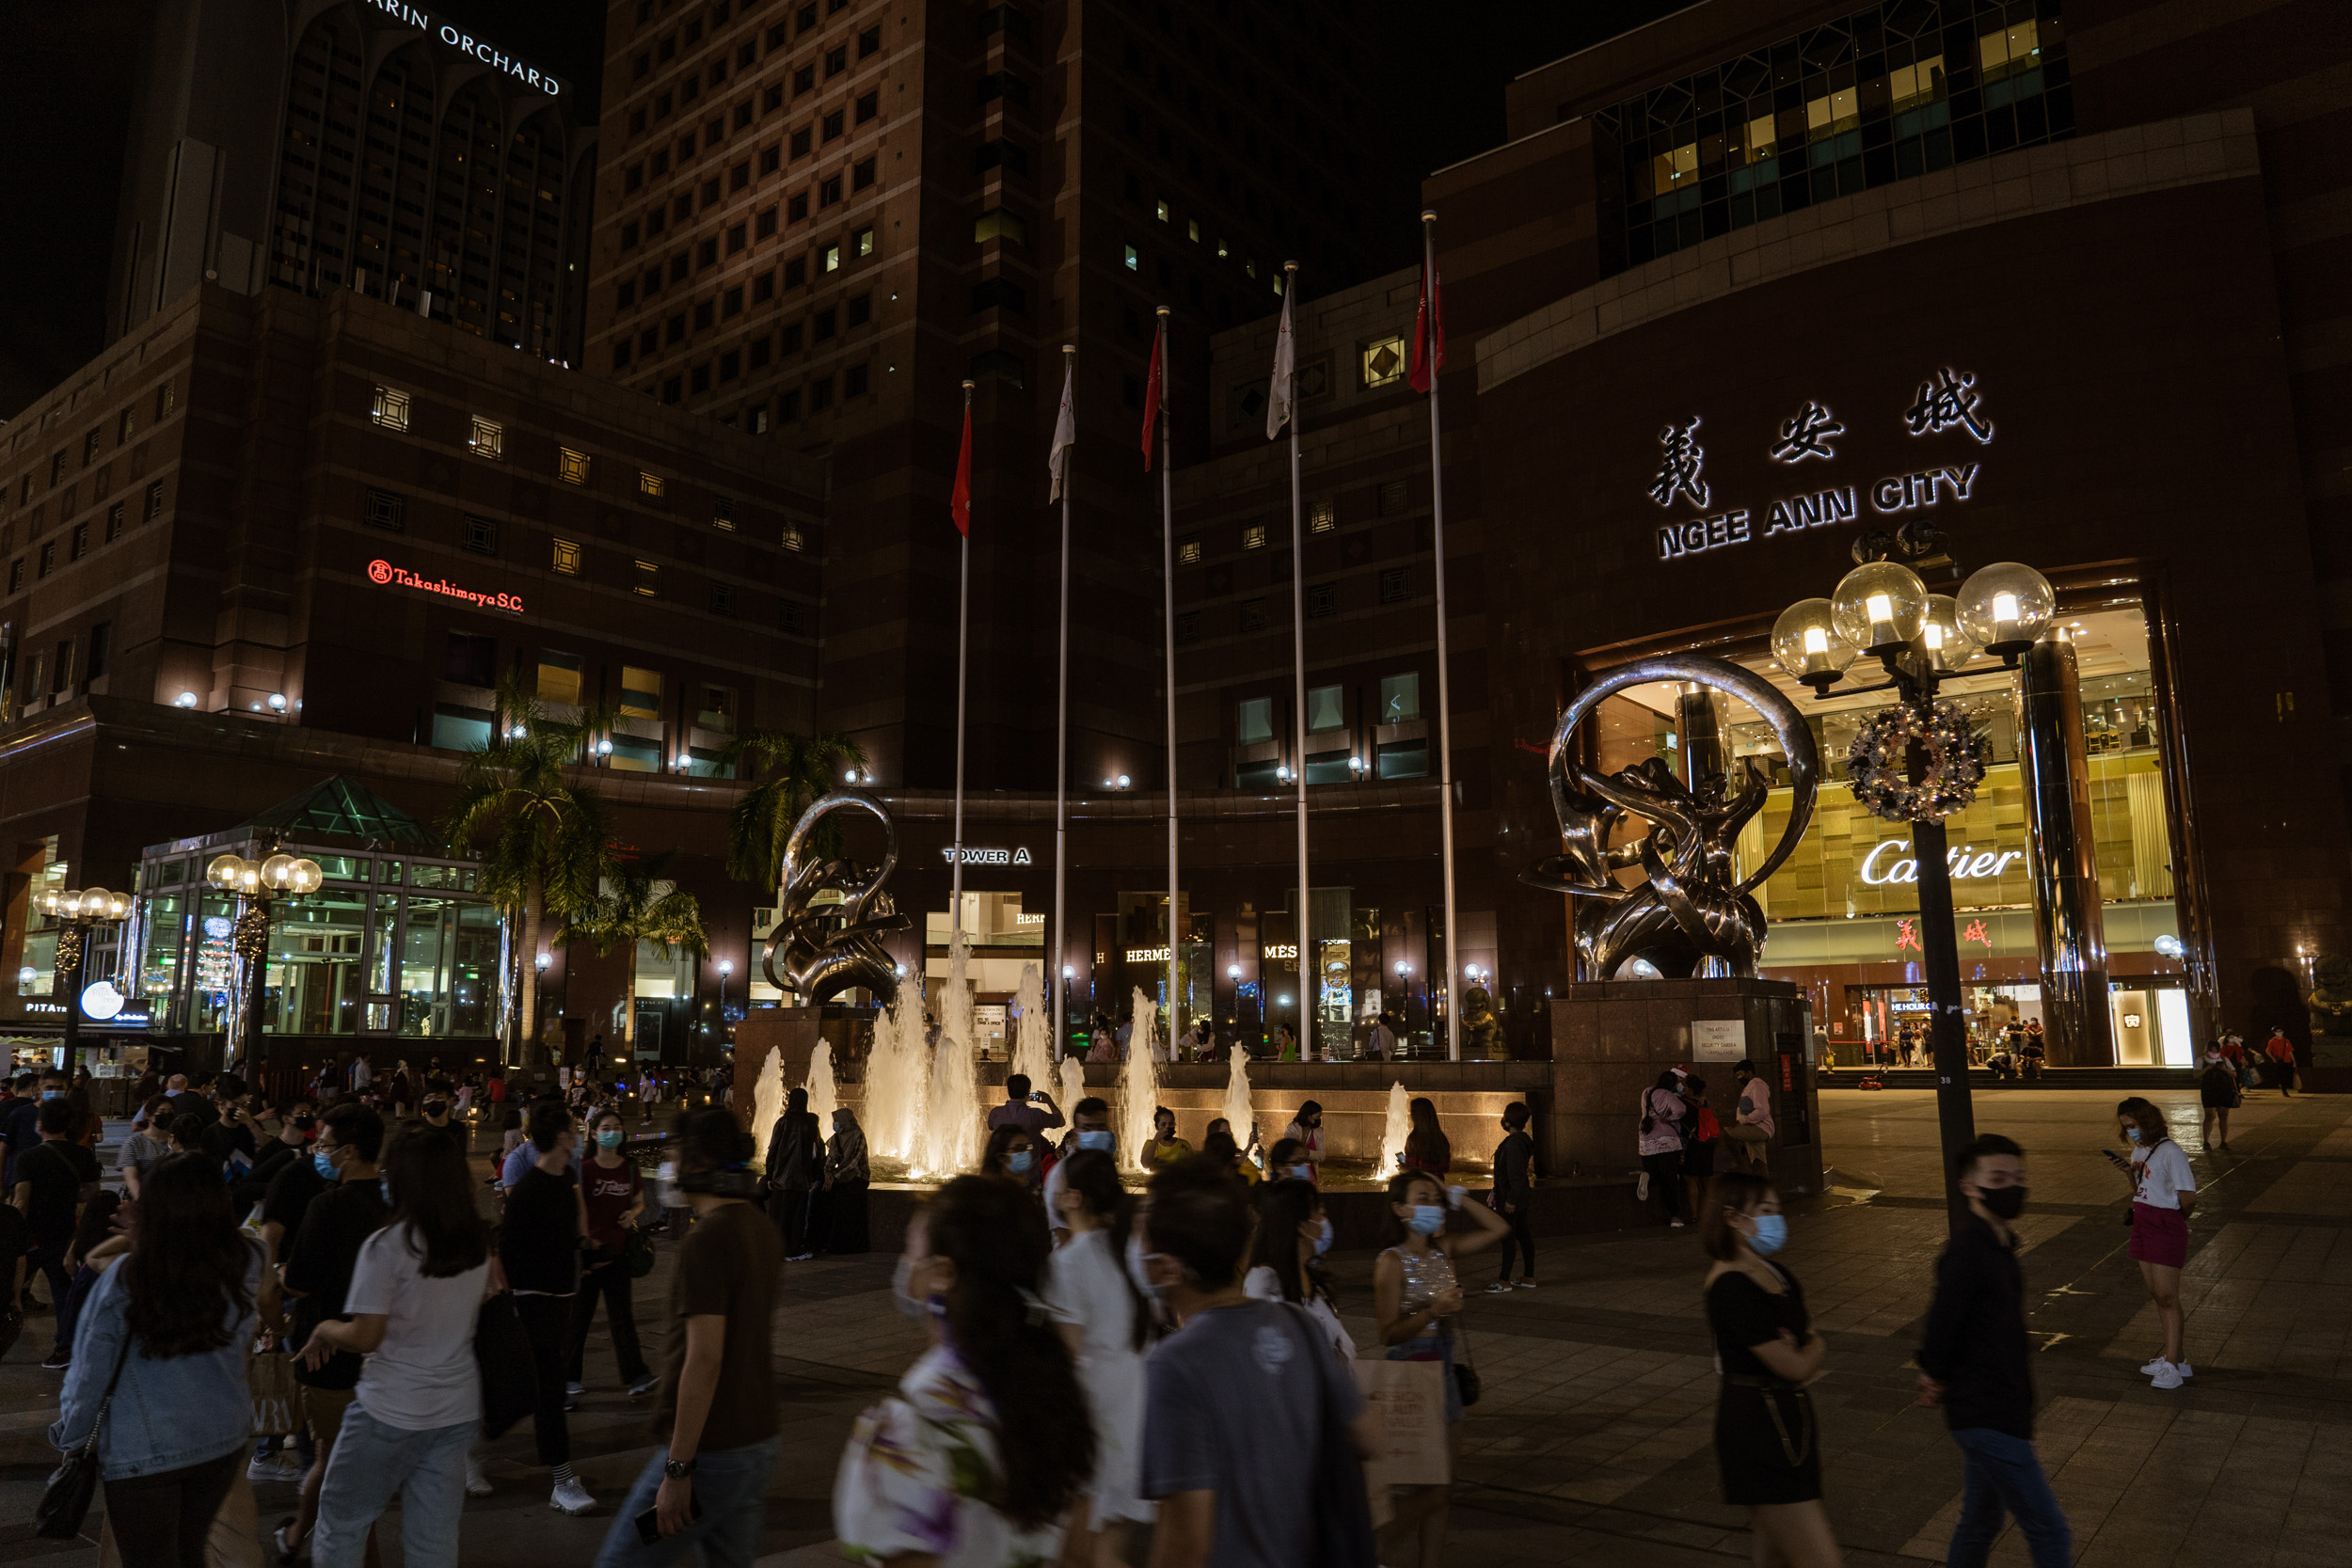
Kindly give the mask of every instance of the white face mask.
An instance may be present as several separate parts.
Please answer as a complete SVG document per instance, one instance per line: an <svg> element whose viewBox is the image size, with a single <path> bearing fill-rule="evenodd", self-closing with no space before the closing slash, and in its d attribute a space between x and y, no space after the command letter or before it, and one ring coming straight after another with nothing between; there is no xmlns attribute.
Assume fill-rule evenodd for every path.
<svg viewBox="0 0 2352 1568"><path fill-rule="evenodd" d="M1139 1236L1131 1234L1128 1240L1125 1258L1125 1266L1131 1280L1138 1291L1148 1298L1157 1299L1163 1295L1164 1288L1150 1279L1146 1259L1151 1256L1144 1253Z"/></svg>

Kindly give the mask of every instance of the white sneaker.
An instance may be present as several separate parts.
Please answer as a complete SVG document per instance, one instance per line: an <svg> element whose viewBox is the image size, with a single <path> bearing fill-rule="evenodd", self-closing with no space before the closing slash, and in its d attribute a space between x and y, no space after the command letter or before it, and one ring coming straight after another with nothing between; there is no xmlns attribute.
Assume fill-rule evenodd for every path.
<svg viewBox="0 0 2352 1568"><path fill-rule="evenodd" d="M2159 1373L2168 1364L2165 1358L2160 1355L2140 1368L2139 1371L2144 1375L2153 1376ZM2186 1363L2171 1364L2174 1370L2184 1379L2193 1378L2195 1374L2193 1367Z"/></svg>
<svg viewBox="0 0 2352 1568"><path fill-rule="evenodd" d="M2160 1354L2159 1356L2141 1366L2138 1370L2141 1375L2153 1376L2167 1364L2166 1360Z"/></svg>
<svg viewBox="0 0 2352 1568"><path fill-rule="evenodd" d="M583 1385L576 1381L566 1383L566 1393L571 1396L576 1397L583 1395L586 1391Z"/></svg>
<svg viewBox="0 0 2352 1568"><path fill-rule="evenodd" d="M1678 1228L1684 1227L1684 1222L1677 1218L1674 1218L1669 1221L1670 1227Z"/></svg>
<svg viewBox="0 0 2352 1568"><path fill-rule="evenodd" d="M2159 1362L2157 1370L2153 1374L2153 1386L2159 1390L2176 1389L2183 1386L2184 1376L2182 1370L2169 1362Z"/></svg>
<svg viewBox="0 0 2352 1568"><path fill-rule="evenodd" d="M1650 1173L1644 1169L1637 1177L1637 1201L1646 1201L1650 1181Z"/></svg>
<svg viewBox="0 0 2352 1568"><path fill-rule="evenodd" d="M300 1482L307 1471L293 1455L280 1452L266 1456L256 1456L249 1461L247 1471L248 1480L254 1481Z"/></svg>
<svg viewBox="0 0 2352 1568"><path fill-rule="evenodd" d="M596 1502L576 1477L556 1485L551 1492L550 1507L574 1516L585 1514L596 1508Z"/></svg>
<svg viewBox="0 0 2352 1568"><path fill-rule="evenodd" d="M481 1461L472 1455L469 1455L466 1462L465 1491L470 1497L486 1497L491 1495L493 1489L484 1471Z"/></svg>

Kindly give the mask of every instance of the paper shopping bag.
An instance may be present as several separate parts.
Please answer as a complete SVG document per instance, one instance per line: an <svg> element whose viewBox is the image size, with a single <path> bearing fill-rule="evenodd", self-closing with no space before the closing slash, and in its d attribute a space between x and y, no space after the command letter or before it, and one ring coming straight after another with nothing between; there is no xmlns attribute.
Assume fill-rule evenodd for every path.
<svg viewBox="0 0 2352 1568"><path fill-rule="evenodd" d="M1441 1362L1359 1359L1354 1363L1360 1388L1377 1413L1376 1450L1367 1465L1368 1478L1382 1485L1443 1485L1451 1481L1443 1378L1446 1370Z"/></svg>

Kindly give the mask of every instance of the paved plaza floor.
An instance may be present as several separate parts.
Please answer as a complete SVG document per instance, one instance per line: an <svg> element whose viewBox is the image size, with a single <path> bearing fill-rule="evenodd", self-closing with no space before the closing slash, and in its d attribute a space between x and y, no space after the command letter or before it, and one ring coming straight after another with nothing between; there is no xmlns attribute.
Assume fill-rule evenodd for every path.
<svg viewBox="0 0 2352 1568"><path fill-rule="evenodd" d="M2342 1568L2352 1546L2352 1098L2255 1095L2233 1118L2230 1152L2203 1148L2193 1092L2156 1093L2203 1187L2184 1282L2188 1355L2198 1375L2179 1392L2156 1392L2136 1370L2162 1342L2125 1245L2126 1188L2097 1154L2117 1142L2103 1095L2019 1089L1979 1094L1977 1122L2025 1146L2033 1197L2023 1221L2042 1458L2075 1532L2075 1561L2094 1568L2216 1562L2233 1568ZM1471 1300L1466 1328L1486 1393L1470 1414L1447 1562L1498 1568L1566 1562L1673 1568L1748 1559L1739 1512L1723 1506L1709 1441L1716 1386L1698 1290L1706 1264L1690 1231L1657 1230L1544 1241L1539 1289ZM1827 1377L1815 1390L1823 1423L1827 1505L1851 1564L1938 1563L1957 1512L1961 1465L1938 1413L1913 1405L1912 1353L1945 1228L1933 1097L1921 1091L1825 1092L1821 1133L1840 1188L1795 1216L1787 1255L1831 1347ZM762 1568L834 1563L829 1499L838 1451L857 1412L912 1362L921 1332L890 1307L888 1256L791 1265L782 1291L776 1338L786 1449L770 1495ZM462 1543L468 1568L590 1563L612 1519L552 1513L526 1424L489 1448L495 1496L468 1503ZM50 1461L40 1434L54 1416L56 1375L38 1370L49 1326L43 1314L0 1366L0 1560L77 1568L97 1562L94 1547L34 1542L25 1522ZM589 1347L589 1393L572 1421L576 1463L598 1498L616 1499L648 1455L647 1403L619 1393L608 1338ZM1337 1259L1343 1307L1360 1343L1369 1344L1370 1254ZM650 1354L659 1356L668 1253L639 1292ZM264 1527L290 1511L290 1488L257 1487ZM1993 1560L2026 1562L2013 1531Z"/></svg>

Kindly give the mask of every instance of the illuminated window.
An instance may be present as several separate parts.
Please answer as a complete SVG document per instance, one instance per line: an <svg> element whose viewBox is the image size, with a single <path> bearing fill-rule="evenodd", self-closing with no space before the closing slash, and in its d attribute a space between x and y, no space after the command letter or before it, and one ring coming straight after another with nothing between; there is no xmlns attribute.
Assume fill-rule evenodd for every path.
<svg viewBox="0 0 2352 1568"><path fill-rule="evenodd" d="M1129 271L1139 271L1139 255L1136 247L1132 245L1123 245L1122 249L1123 263Z"/></svg>
<svg viewBox="0 0 2352 1568"><path fill-rule="evenodd" d="M1395 723L1421 718L1419 674L1415 672L1383 677L1381 681L1379 723Z"/></svg>
<svg viewBox="0 0 2352 1568"><path fill-rule="evenodd" d="M1179 540L1176 546L1176 559L1179 564L1194 564L1199 562L1202 556L1202 542L1196 536Z"/></svg>
<svg viewBox="0 0 2352 1568"><path fill-rule="evenodd" d="M1248 523L1242 528L1241 547L1246 550L1263 548L1266 543L1266 529L1263 523Z"/></svg>
<svg viewBox="0 0 2352 1568"><path fill-rule="evenodd" d="M1942 55L1937 55L1911 65L1895 69L1889 72L1890 109L1898 112L1920 103L1942 98L1945 87ZM1756 156L1770 155L1771 120L1751 122L1750 133L1753 141L1758 125L1764 127L1765 143ZM2028 21L2025 25L2029 30L2034 24Z"/></svg>
<svg viewBox="0 0 2352 1568"><path fill-rule="evenodd" d="M1774 118L1769 114L1749 119L1744 127L1743 145L1731 147L1727 153L1735 165L1758 163L1774 155L1778 147ZM1894 72L1895 79L1900 79L1912 67Z"/></svg>
<svg viewBox="0 0 2352 1568"><path fill-rule="evenodd" d="M577 485L584 485L588 481L591 466L590 455L566 448L559 448L559 475L564 482Z"/></svg>
<svg viewBox="0 0 2352 1568"><path fill-rule="evenodd" d="M578 657L543 649L538 657L536 695L540 702L574 705L580 702L582 662Z"/></svg>
<svg viewBox="0 0 2352 1568"><path fill-rule="evenodd" d="M1245 699L1236 705L1237 741L1244 745L1263 743L1273 739L1273 706L1272 698Z"/></svg>
<svg viewBox="0 0 2352 1568"><path fill-rule="evenodd" d="M851 236L851 249L853 256L861 259L872 255L874 248L874 230L870 225L860 229Z"/></svg>
<svg viewBox="0 0 2352 1568"><path fill-rule="evenodd" d="M1692 142L1652 156L1652 188L1655 195L1663 195L1679 188L1684 184L1695 184L1698 166L1697 145Z"/></svg>
<svg viewBox="0 0 2352 1568"><path fill-rule="evenodd" d="M1310 688L1308 694L1308 727L1311 733L1318 733L1344 727L1343 688L1337 685Z"/></svg>
<svg viewBox="0 0 2352 1568"><path fill-rule="evenodd" d="M733 499L725 496L714 496L713 500L713 526L730 531L736 531L736 504Z"/></svg>
<svg viewBox="0 0 2352 1568"><path fill-rule="evenodd" d="M660 596L660 568L658 564L637 560L633 567L633 593L647 596Z"/></svg>
<svg viewBox="0 0 2352 1568"><path fill-rule="evenodd" d="M405 431L409 428L410 400L408 393L378 385L375 388L372 413L373 421L388 428ZM158 399L167 403L169 388L167 385Z"/></svg>
<svg viewBox="0 0 2352 1568"><path fill-rule="evenodd" d="M471 420L469 447L476 455L494 460L502 457L503 440L502 425L476 415Z"/></svg>
<svg viewBox="0 0 2352 1568"><path fill-rule="evenodd" d="M552 548L551 568L562 575L579 575L581 569L581 548L578 543L561 538L551 540Z"/></svg>
<svg viewBox="0 0 2352 1568"><path fill-rule="evenodd" d="M1856 128L1859 122L1857 90L1850 87L1837 90L1826 96L1808 100L1805 106L1809 138L1818 139ZM1659 188L1661 192L1668 187L1661 182Z"/></svg>
<svg viewBox="0 0 2352 1568"><path fill-rule="evenodd" d="M657 502L665 497L665 485L662 478L648 472L641 471L639 477L639 487L641 495Z"/></svg>
<svg viewBox="0 0 2352 1568"><path fill-rule="evenodd" d="M662 678L659 673L636 667L623 666L619 707L624 716L657 720L660 716Z"/></svg>
<svg viewBox="0 0 2352 1568"><path fill-rule="evenodd" d="M1025 243L1025 225L1018 215L1001 209L994 209L984 213L976 220L975 230L976 243L1000 238L1016 243Z"/></svg>
<svg viewBox="0 0 2352 1568"><path fill-rule="evenodd" d="M1155 202L1155 214L1158 220L1164 223L1169 222L1171 214L1168 202L1163 199Z"/></svg>
<svg viewBox="0 0 2352 1568"><path fill-rule="evenodd" d="M1978 39L1981 79L1987 83L2034 68L2040 52L2037 21L2027 18L2006 28L1984 34Z"/></svg>
<svg viewBox="0 0 2352 1568"><path fill-rule="evenodd" d="M1359 360L1362 387L1369 388L1393 384L1405 375L1407 361L1405 340L1399 334L1359 344Z"/></svg>
<svg viewBox="0 0 2352 1568"><path fill-rule="evenodd" d="M1309 511L1309 531L1318 533L1334 531L1336 527L1336 503L1327 498L1311 502Z"/></svg>
<svg viewBox="0 0 2352 1568"><path fill-rule="evenodd" d="M796 553L805 551L804 534L797 523L787 522L781 530L780 542L783 548Z"/></svg>
<svg viewBox="0 0 2352 1568"><path fill-rule="evenodd" d="M841 258L841 247L837 245L825 246L822 252L819 272L829 274L838 269Z"/></svg>
<svg viewBox="0 0 2352 1568"><path fill-rule="evenodd" d="M1200 242L1201 236L1201 230L1198 220L1187 220L1187 235L1191 242L1197 244Z"/></svg>

